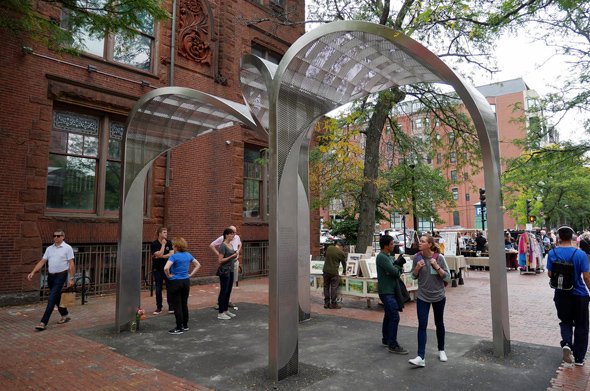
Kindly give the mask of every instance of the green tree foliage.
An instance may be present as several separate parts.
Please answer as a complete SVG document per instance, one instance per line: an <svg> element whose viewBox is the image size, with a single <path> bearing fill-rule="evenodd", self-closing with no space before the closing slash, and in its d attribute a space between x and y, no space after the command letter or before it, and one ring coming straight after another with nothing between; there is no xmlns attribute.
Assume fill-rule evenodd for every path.
<svg viewBox="0 0 590 391"><path fill-rule="evenodd" d="M85 36L100 38L109 33L117 33L127 39L137 36L138 31L144 31L152 28L153 21L167 18L169 14L162 6L162 0L65 0L59 1L49 0L45 1L25 0L4 0L0 6L0 28L9 30L25 39L31 39L55 50L62 51L75 51L84 48L84 42L80 40Z"/></svg>
<svg viewBox="0 0 590 391"><path fill-rule="evenodd" d="M537 217L537 225L552 228L557 227L561 224L570 224L574 229L581 230L590 226L590 205L587 198L590 193L590 159L579 153L579 148L568 146L554 146L531 152L509 162L509 167L503 175L504 200L507 211L521 224L526 223L525 204L527 199L531 201L531 214Z"/></svg>
<svg viewBox="0 0 590 391"><path fill-rule="evenodd" d="M495 70L489 55L494 41L500 32L514 21L538 10L539 5L534 1L517 2L513 1L493 1L485 0L463 1L452 0L432 1L407 0L397 3L397 10L389 0L379 1L317 0L309 6L311 18L317 21L347 20L351 19L373 21L400 31L420 41L450 64L464 63L489 71ZM454 134L449 148L445 150L446 157L455 156L458 164L472 162L477 155L476 138L471 121L458 107L456 100L431 86L418 85L392 89L358 103L353 110L353 115L366 137L365 160L363 170L363 182L359 200L359 227L357 248L362 253L371 242L375 223L375 212L379 203L379 148L386 123L393 129L400 128L391 114L392 108L409 95L419 100L421 113L433 123L430 134L424 134L420 140L400 137L396 145L400 156L412 155L419 161L423 160L425 143L430 143L430 151L438 147L431 137L438 121L444 124L445 131Z"/></svg>
<svg viewBox="0 0 590 391"><path fill-rule="evenodd" d="M567 66L553 87L557 91L547 95L544 100L543 110L546 114L553 114L554 122L558 124L566 113L583 114L584 126L586 133L576 144L582 147L585 152L590 151L590 122L588 114L590 110L590 40L590 0L560 0L550 1L546 0L534 2L539 4L537 9L519 20L519 25L527 27L535 32L533 38L554 49L556 54L562 56L567 59ZM548 127L544 131L552 130Z"/></svg>

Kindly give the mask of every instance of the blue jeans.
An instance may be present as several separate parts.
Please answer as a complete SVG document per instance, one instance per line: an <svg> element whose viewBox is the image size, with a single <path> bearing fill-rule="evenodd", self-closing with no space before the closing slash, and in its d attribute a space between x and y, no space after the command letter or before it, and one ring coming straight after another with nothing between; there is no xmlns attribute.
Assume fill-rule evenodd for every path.
<svg viewBox="0 0 590 391"><path fill-rule="evenodd" d="M583 362L586 355L588 344L589 322L589 311L588 306L590 299L588 296L577 296L567 291L555 290L554 300L557 311L557 315L560 321L559 325L562 339L561 344L562 347L566 345L570 347L574 356L575 362L579 363Z"/></svg>
<svg viewBox="0 0 590 391"><path fill-rule="evenodd" d="M219 276L220 282L220 290L218 298L219 313L222 313L228 310L229 306L229 302L233 284L234 276L234 272L223 274Z"/></svg>
<svg viewBox="0 0 590 391"><path fill-rule="evenodd" d="M163 295L162 297L163 287L164 283L166 283L167 291L167 303L170 311L175 307L173 307L170 295L170 290L169 281L164 272L165 271L153 270L154 281L156 296L156 302L157 310L162 310L163 304Z"/></svg>
<svg viewBox="0 0 590 391"><path fill-rule="evenodd" d="M176 328L180 329L183 327L187 327L189 318L188 307L188 299L190 291L190 279L175 280L169 280L168 284L171 300L174 307L174 311L176 322Z"/></svg>
<svg viewBox="0 0 590 391"><path fill-rule="evenodd" d="M383 340L387 342L388 346L393 347L399 346L397 339L398 327L400 319L399 312L399 307L394 294L379 294L379 298L384 305L384 317L382 327L382 334Z"/></svg>
<svg viewBox="0 0 590 391"><path fill-rule="evenodd" d="M416 303L418 322L418 354L423 360L425 356L425 348L427 340L427 329L430 306L432 305L436 329L437 342L439 351L444 350L445 342L444 310L446 298L444 298L438 302L431 303L423 301L417 298Z"/></svg>
<svg viewBox="0 0 590 391"><path fill-rule="evenodd" d="M68 312L67 308L59 307L61 299L62 288L67 280L68 274L67 270L63 272L55 274L48 274L47 281L48 286L49 290L50 290L46 309L44 314L41 320L41 322L47 325L49 321L51 315L56 304L58 306L58 310L61 316L67 316Z"/></svg>

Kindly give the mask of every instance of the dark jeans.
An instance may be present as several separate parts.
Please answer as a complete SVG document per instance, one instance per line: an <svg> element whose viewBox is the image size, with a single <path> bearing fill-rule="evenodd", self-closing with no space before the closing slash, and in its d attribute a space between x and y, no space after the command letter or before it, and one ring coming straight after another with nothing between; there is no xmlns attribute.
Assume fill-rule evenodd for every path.
<svg viewBox="0 0 590 391"><path fill-rule="evenodd" d="M190 279L183 279L179 280L168 280L169 296L174 309L174 313L176 320L176 328L179 329L188 325L189 316L188 309L188 300L190 289Z"/></svg>
<svg viewBox="0 0 590 391"><path fill-rule="evenodd" d="M164 282L166 284L167 292L167 302L169 310L172 310L174 307L171 300L170 292L169 281L164 272L165 271L153 270L154 281L156 297L156 302L157 310L162 310L163 304L163 298L162 294Z"/></svg>
<svg viewBox="0 0 590 391"><path fill-rule="evenodd" d="M431 303L423 301L417 298L416 303L418 322L418 354L423 360L425 356L425 348L427 340L427 329L430 306L432 305L436 329L437 342L439 351L444 350L445 344L444 308L446 302L446 298L444 298L438 302Z"/></svg>
<svg viewBox="0 0 590 391"><path fill-rule="evenodd" d="M555 290L554 300L557 311L557 315L560 320L560 328L562 340L561 347L567 345L571 347L575 362L580 363L584 361L588 346L589 320L589 311L588 307L590 299L588 296L578 296L566 291Z"/></svg>
<svg viewBox="0 0 590 391"><path fill-rule="evenodd" d="M398 304L394 294L379 294L379 298L384 305L384 317L382 327L382 339L387 342L388 346L395 347L399 345L397 341L398 326L400 320Z"/></svg>
<svg viewBox="0 0 590 391"><path fill-rule="evenodd" d="M337 304L337 290L339 285L340 279L339 275L335 275L326 273L323 273L323 277L324 285L323 289L324 295L324 301L325 305Z"/></svg>
<svg viewBox="0 0 590 391"><path fill-rule="evenodd" d="M62 289L67 279L68 275L68 270L57 274L48 274L47 280L47 284L49 289L50 290L46 309L44 314L41 320L41 322L47 325L49 321L51 315L56 304L58 306L58 310L61 316L65 316L69 314L67 308L59 307L60 302L61 298Z"/></svg>
<svg viewBox="0 0 590 391"><path fill-rule="evenodd" d="M222 313L228 310L229 306L229 302L233 284L234 278L234 272L223 274L219 276L220 282L220 290L218 298L219 313Z"/></svg>

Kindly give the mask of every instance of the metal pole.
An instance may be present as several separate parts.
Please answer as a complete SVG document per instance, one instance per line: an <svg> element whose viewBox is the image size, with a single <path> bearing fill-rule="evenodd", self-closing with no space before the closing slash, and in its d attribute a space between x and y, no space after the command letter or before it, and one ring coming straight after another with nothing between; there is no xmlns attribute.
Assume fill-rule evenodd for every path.
<svg viewBox="0 0 590 391"><path fill-rule="evenodd" d="M85 298L85 290L86 272L84 268L82 271L82 282L81 291L82 289L81 296L81 304L84 305L86 301Z"/></svg>
<svg viewBox="0 0 590 391"><path fill-rule="evenodd" d="M405 213L402 217L403 228L404 244L404 250L406 250L407 242L406 225L406 218Z"/></svg>
<svg viewBox="0 0 590 391"><path fill-rule="evenodd" d="M154 279L153 270L152 271L150 274L150 280L149 284L150 288L150 297L153 297L154 289ZM153 269L153 267L151 268Z"/></svg>
<svg viewBox="0 0 590 391"><path fill-rule="evenodd" d="M413 164L409 166L412 170L411 192L412 204L412 211L414 230L416 232L418 232L418 222L416 206L415 185L415 170L414 172L415 165Z"/></svg>

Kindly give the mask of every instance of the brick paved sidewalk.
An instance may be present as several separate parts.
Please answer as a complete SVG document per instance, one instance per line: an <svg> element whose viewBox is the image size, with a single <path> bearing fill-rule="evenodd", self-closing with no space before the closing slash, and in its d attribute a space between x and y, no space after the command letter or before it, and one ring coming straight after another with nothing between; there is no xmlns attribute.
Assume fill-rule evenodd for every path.
<svg viewBox="0 0 590 391"><path fill-rule="evenodd" d="M0 369L0 378L3 389L60 390L80 389L129 390L143 389L148 390L205 390L206 388L120 355L108 347L78 336L74 331L101 325L114 324L115 310L115 297L90 298L90 304L71 308L72 321L63 325L56 324L59 314L55 311L46 331L36 333L33 328L38 323L44 309L44 304L0 308L0 338L4 341ZM552 290L548 288L546 275L520 275L516 272L508 272L511 340L550 346L559 346L558 322L552 300ZM445 313L445 325L448 332L492 338L489 291L489 272L470 271L465 279L465 285L447 289L447 307ZM323 308L323 300L320 292L312 292L312 312L382 322L383 311L378 305L366 309L366 301L345 297L342 310L328 310ZM560 367L556 361L557 371L550 390L590 390L590 366L570 368ZM267 278L241 281L231 297L234 303L244 302L268 304ZM192 287L188 305L191 310L212 307L215 303L219 288L215 285L198 285ZM417 327L415 304L410 303L401 314L401 325ZM149 315L155 309L154 298L144 291L141 304ZM173 315L158 315L170 317L171 327L174 323ZM428 323L433 327L434 321Z"/></svg>

